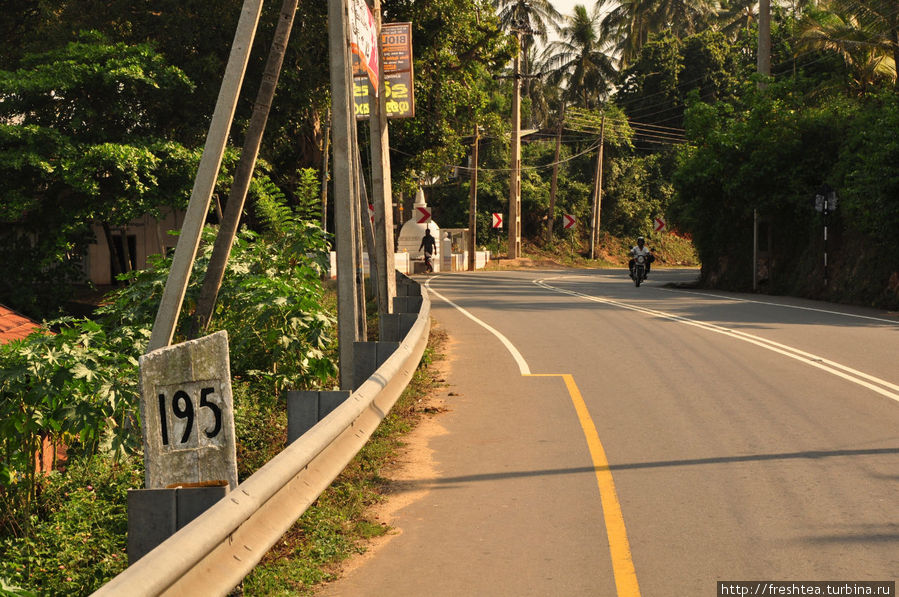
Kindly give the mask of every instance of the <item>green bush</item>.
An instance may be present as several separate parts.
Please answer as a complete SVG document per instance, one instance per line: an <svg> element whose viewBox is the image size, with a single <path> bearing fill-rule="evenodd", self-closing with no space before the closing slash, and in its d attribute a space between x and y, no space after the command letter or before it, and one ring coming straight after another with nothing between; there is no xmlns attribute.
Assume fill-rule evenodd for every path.
<svg viewBox="0 0 899 597"><path fill-rule="evenodd" d="M132 458L116 459L105 457L71 459L65 473L55 472L39 481L41 492L39 510L33 515L34 523L29 537L6 537L0 541L0 576L13 586L40 587L40 595L83 595L91 593L126 567L127 507L127 489L141 485L143 475L139 462Z"/></svg>
<svg viewBox="0 0 899 597"><path fill-rule="evenodd" d="M46 324L51 328L0 348L0 497L7 506L0 514L0 595L16 586L41 587L41 594L83 594L99 587L123 566L126 488L142 486L142 474L133 456L140 444L138 417L138 356L144 353L171 262L157 256L149 269L123 276L129 284L109 295L96 320L63 318ZM241 477L249 475L283 446L287 423L280 391L287 388L330 387L335 377L335 319L320 280L328 246L322 230L300 221L276 196L264 208L269 229L262 235L243 230L235 242L210 330L228 330L235 401L235 416ZM34 455L46 438L67 445L71 465L67 473L36 474ZM197 260L175 339L183 339L211 252L214 230L204 231L205 246Z"/></svg>

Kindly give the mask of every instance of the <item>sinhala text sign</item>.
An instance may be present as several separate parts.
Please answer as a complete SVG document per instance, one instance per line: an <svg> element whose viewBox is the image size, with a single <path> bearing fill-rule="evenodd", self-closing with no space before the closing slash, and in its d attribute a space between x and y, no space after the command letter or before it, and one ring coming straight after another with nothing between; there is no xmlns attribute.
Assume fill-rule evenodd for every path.
<svg viewBox="0 0 899 597"><path fill-rule="evenodd" d="M232 490L237 486L236 452L227 332L221 331L206 337L153 351L140 358L141 416L147 489L158 489L180 484L226 481Z"/></svg>
<svg viewBox="0 0 899 597"><path fill-rule="evenodd" d="M384 80L387 118L407 118L414 117L414 99L411 22L404 23L386 23L382 25L381 38L384 66ZM367 119L370 111L369 98L371 87L367 77L355 53L353 57L354 73L354 98L356 119Z"/></svg>

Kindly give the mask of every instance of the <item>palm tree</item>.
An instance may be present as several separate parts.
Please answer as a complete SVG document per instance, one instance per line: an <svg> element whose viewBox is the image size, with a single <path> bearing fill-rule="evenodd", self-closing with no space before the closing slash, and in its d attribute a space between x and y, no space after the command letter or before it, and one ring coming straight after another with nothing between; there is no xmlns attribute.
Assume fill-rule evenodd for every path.
<svg viewBox="0 0 899 597"><path fill-rule="evenodd" d="M544 52L544 68L550 73L547 81L566 88L565 99L586 108L597 106L610 90L611 84L617 73L610 49L602 43L598 31L601 14L598 4L590 14L583 5L576 5L572 16L565 17L564 23L559 29L560 40L552 42Z"/></svg>
<svg viewBox="0 0 899 597"><path fill-rule="evenodd" d="M620 65L623 68L636 58L641 48L648 40L650 33L655 32L655 27L647 0L620 0L615 7L605 16L600 25L600 33L603 39L612 40L619 55ZM597 5L598 10L607 5L615 3L615 0L598 0Z"/></svg>
<svg viewBox="0 0 899 597"><path fill-rule="evenodd" d="M500 24L505 29L511 31L518 29L523 30L545 42L547 38L548 31L555 27L563 17L548 0L493 0L493 4L496 9Z"/></svg>
<svg viewBox="0 0 899 597"><path fill-rule="evenodd" d="M863 92L878 81L891 79L899 88L899 79L896 75L896 66L899 59L899 15L893 3L886 0L873 0L863 3L846 0L831 0L820 10L811 10L805 16L802 25L800 42L796 49L836 52L841 56L854 77L853 86Z"/></svg>
<svg viewBox="0 0 899 597"><path fill-rule="evenodd" d="M717 15L714 20L720 30L733 39L737 37L741 29L749 30L752 24L758 20L758 14L759 4L758 0L720 0L718 4ZM771 4L787 8L794 18L800 18L806 8L815 4L817 0L772 0Z"/></svg>
<svg viewBox="0 0 899 597"><path fill-rule="evenodd" d="M716 13L717 2L713 0L597 0L597 10L614 5L602 22L600 30L603 39L613 39L620 56L621 66L625 66L639 54L640 49L648 40L651 34L668 30L678 37L683 37L699 32L710 24Z"/></svg>
<svg viewBox="0 0 899 597"><path fill-rule="evenodd" d="M534 42L535 37L542 42L546 42L549 30L557 28L562 16L548 0L493 0L493 4L496 8L501 27L511 32L515 32L521 35L521 50L523 58L523 68L527 74L531 69L528 57Z"/></svg>
<svg viewBox="0 0 899 597"><path fill-rule="evenodd" d="M493 0L493 4L496 9L501 27L520 36L521 44L522 70L525 75L532 75L534 67L534 37L545 43L548 37L548 31L557 29L562 16L548 0ZM540 98L534 97L534 87L531 83L531 78L527 77L524 81L524 94L531 99L532 104L539 104Z"/></svg>
<svg viewBox="0 0 899 597"><path fill-rule="evenodd" d="M891 55L893 76L898 90L899 88L899 78L896 71L899 66L899 8L894 0L869 0L865 2L856 2L852 4L858 12L860 22L869 29L883 52ZM850 4L844 0L836 4Z"/></svg>
<svg viewBox="0 0 899 597"><path fill-rule="evenodd" d="M721 1L718 9L717 20L720 30L732 39L736 39L741 29L749 30L752 23L757 21L758 17L758 0L732 0L730 1Z"/></svg>

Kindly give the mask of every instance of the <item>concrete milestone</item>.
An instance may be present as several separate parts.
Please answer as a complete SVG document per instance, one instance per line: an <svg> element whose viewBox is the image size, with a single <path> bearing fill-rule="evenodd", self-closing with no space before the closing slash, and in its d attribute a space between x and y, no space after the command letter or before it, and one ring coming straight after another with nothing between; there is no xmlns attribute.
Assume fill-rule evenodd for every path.
<svg viewBox="0 0 899 597"><path fill-rule="evenodd" d="M157 489L181 485L208 484L226 481L232 491L237 484L236 449L233 416L233 406L227 332L221 331L206 337L153 351L140 358L141 412L142 430L146 475L146 489Z"/></svg>

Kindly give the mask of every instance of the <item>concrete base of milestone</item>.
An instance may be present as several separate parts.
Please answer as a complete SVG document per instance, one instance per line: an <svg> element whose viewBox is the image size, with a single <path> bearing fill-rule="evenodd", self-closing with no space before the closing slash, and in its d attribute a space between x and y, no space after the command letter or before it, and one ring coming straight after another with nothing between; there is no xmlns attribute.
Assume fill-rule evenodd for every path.
<svg viewBox="0 0 899 597"><path fill-rule="evenodd" d="M202 486L183 486L161 489L146 489L128 490L128 527L127 550L129 566L135 562L196 518L229 493L228 481L221 481L202 484Z"/></svg>

